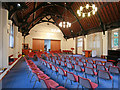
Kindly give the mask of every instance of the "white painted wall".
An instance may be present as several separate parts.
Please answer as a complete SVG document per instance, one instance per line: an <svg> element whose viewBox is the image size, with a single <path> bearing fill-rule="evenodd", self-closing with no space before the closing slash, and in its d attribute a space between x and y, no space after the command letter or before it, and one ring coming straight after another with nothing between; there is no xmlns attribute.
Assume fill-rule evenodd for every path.
<svg viewBox="0 0 120 90"><path fill-rule="evenodd" d="M18 51L19 51L21 55L22 53L22 41L21 37L22 39L22 35L20 32L18 36L18 27L16 26L14 27L15 33L15 47L14 48L10 48L9 45L9 39L10 29L10 25L12 25L12 21L10 20L8 20L8 11L4 9L0 9L0 68L7 67L5 68L9 68L8 63L8 56L13 55L15 59L16 58L18 57Z"/></svg>
<svg viewBox="0 0 120 90"><path fill-rule="evenodd" d="M97 32L99 33L90 34L85 36L84 44L85 46L84 45L86 51L87 50L91 50L95 52L96 52L96 54L99 58L102 54L102 48L103 50L102 46L103 48L102 43L102 32Z"/></svg>
<svg viewBox="0 0 120 90"><path fill-rule="evenodd" d="M32 48L32 40L33 38L42 39L57 40L61 40L61 50L71 50L72 46L74 49L75 45L75 40L71 39L68 39L66 42L66 39L64 39L63 35L59 28L53 24L51 22L48 26L47 23L41 23L33 27L29 33L30 33L27 37L26 35L25 43L28 43L31 50ZM54 31L56 32L53 32ZM58 31L60 32L57 32Z"/></svg>

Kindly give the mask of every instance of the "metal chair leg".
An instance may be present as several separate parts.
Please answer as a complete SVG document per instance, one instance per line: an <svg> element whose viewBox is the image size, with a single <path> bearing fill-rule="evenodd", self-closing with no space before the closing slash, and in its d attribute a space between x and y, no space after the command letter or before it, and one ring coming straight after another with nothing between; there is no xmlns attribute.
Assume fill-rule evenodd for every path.
<svg viewBox="0 0 120 90"><path fill-rule="evenodd" d="M72 81L70 80L71 81L71 85L72 85Z"/></svg>
<svg viewBox="0 0 120 90"><path fill-rule="evenodd" d="M80 84L78 82L77 90L80 90L78 89Z"/></svg>
<svg viewBox="0 0 120 90"><path fill-rule="evenodd" d="M66 79L64 87L66 86L67 80L68 79Z"/></svg>
<svg viewBox="0 0 120 90"><path fill-rule="evenodd" d="M59 75L58 73L56 80L58 80Z"/></svg>
<svg viewBox="0 0 120 90"><path fill-rule="evenodd" d="M38 80L36 80L33 86L33 88L34 88L37 81Z"/></svg>
<svg viewBox="0 0 120 90"><path fill-rule="evenodd" d="M62 75L63 80L64 80L64 76Z"/></svg>
<svg viewBox="0 0 120 90"><path fill-rule="evenodd" d="M32 79L34 75L34 73L31 77L30 82L31 84Z"/></svg>

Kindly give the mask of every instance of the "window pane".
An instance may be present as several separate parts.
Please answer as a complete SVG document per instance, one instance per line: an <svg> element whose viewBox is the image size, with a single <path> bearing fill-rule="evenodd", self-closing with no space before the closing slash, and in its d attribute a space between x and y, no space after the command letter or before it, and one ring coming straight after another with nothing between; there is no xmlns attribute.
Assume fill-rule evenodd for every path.
<svg viewBox="0 0 120 90"><path fill-rule="evenodd" d="M78 47L82 47L83 42L82 44L82 42L78 42Z"/></svg>
<svg viewBox="0 0 120 90"><path fill-rule="evenodd" d="M118 37L118 32L114 32L114 37Z"/></svg>
<svg viewBox="0 0 120 90"><path fill-rule="evenodd" d="M114 38L114 46L118 46L118 38Z"/></svg>
<svg viewBox="0 0 120 90"><path fill-rule="evenodd" d="M82 38L79 38L78 41L82 41Z"/></svg>

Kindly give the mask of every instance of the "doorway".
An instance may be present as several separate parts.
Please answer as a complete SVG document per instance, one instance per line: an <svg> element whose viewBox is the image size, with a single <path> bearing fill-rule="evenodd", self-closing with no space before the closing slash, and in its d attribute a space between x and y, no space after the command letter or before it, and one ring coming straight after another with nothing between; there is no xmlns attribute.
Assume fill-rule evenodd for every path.
<svg viewBox="0 0 120 90"><path fill-rule="evenodd" d="M44 51L48 52L51 48L51 40L44 40Z"/></svg>

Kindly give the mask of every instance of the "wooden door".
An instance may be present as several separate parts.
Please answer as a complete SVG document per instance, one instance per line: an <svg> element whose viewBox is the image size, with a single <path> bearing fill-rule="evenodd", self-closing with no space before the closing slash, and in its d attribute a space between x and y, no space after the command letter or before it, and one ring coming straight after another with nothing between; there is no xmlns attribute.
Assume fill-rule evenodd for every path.
<svg viewBox="0 0 120 90"><path fill-rule="evenodd" d="M33 48L31 49L36 50L40 50L44 51L44 40L38 39L33 39Z"/></svg>
<svg viewBox="0 0 120 90"><path fill-rule="evenodd" d="M59 40L51 40L51 51L59 51L61 48L61 41Z"/></svg>

